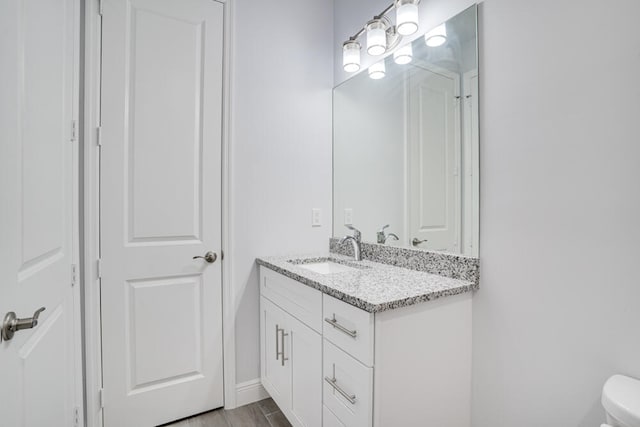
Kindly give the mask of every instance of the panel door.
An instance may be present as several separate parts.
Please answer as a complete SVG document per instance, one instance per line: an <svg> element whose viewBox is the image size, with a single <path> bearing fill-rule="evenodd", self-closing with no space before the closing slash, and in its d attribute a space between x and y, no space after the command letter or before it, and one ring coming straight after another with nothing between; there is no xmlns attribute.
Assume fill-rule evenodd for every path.
<svg viewBox="0 0 640 427"><path fill-rule="evenodd" d="M81 416L81 355L79 343L79 285L73 286L72 264L77 264L77 144L72 131L77 105L77 33L79 25L79 3L75 0L0 1L0 181L0 323L8 312L15 312L18 318L30 318L38 308L45 307L34 328L16 331L11 339L3 339L0 345L0 425L14 427L67 427L74 425L75 411Z"/></svg>
<svg viewBox="0 0 640 427"><path fill-rule="evenodd" d="M290 409L291 391L291 369L290 332L287 319L289 316L281 309L265 297L261 297L261 324L261 379L264 387L285 414Z"/></svg>
<svg viewBox="0 0 640 427"><path fill-rule="evenodd" d="M289 357L291 365L291 410L292 422L295 426L306 427L321 427L322 423L322 336L291 316L289 322L290 344L291 352Z"/></svg>
<svg viewBox="0 0 640 427"><path fill-rule="evenodd" d="M460 252L460 230L461 226L460 213L460 136L459 79L458 75L445 70L430 69L425 67L410 77L408 90L409 113L408 118L408 189L409 241L417 240L426 242L414 244L418 248L451 252Z"/></svg>
<svg viewBox="0 0 640 427"><path fill-rule="evenodd" d="M223 5L212 0L103 0L101 142L101 286L104 384L104 422L107 427L152 426L223 406L223 389L221 287L221 145ZM210 250L218 257L212 264L200 257Z"/></svg>

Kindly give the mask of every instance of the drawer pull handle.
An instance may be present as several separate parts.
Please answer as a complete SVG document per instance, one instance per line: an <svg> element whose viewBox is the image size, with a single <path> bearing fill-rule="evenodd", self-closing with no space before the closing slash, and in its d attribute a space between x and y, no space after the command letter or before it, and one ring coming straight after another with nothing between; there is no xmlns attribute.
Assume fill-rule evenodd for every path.
<svg viewBox="0 0 640 427"><path fill-rule="evenodd" d="M324 320L335 328L344 333L352 337L352 338L356 338L357 334L357 330L350 330L339 324L336 319L335 315L334 313L333 318L325 318Z"/></svg>
<svg viewBox="0 0 640 427"><path fill-rule="evenodd" d="M333 378L329 378L328 376L324 378L327 383L328 383L339 393L352 404L355 404L356 400L356 395L350 395L341 388L337 383L337 379L335 377Z"/></svg>

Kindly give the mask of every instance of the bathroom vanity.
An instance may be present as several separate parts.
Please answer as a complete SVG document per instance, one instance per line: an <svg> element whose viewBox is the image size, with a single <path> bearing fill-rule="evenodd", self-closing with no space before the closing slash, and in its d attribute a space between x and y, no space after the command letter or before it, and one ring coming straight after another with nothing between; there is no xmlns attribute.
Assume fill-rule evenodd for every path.
<svg viewBox="0 0 640 427"><path fill-rule="evenodd" d="M333 235L328 256L260 258L261 382L294 427L470 427L472 293L479 285L479 109L477 9L474 5L418 38L407 41L399 40L365 72L356 73L333 89ZM359 48L354 39L348 40L345 51ZM438 30L438 44L431 36Z"/></svg>
<svg viewBox="0 0 640 427"><path fill-rule="evenodd" d="M333 253L322 257L269 257L256 260L260 266L261 377L263 385L293 425L311 427L432 426L470 426L472 290L477 289L477 281L469 281L368 261L353 262L347 257Z"/></svg>

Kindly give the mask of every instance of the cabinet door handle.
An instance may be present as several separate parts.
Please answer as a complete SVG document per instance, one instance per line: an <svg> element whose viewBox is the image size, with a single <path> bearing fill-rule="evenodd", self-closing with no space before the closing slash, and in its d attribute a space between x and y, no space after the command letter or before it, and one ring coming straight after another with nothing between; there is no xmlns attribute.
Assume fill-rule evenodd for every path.
<svg viewBox="0 0 640 427"><path fill-rule="evenodd" d="M356 338L357 334L357 330L350 330L339 324L336 319L335 314L333 314L333 318L325 318L324 320L335 328L353 338Z"/></svg>
<svg viewBox="0 0 640 427"><path fill-rule="evenodd" d="M339 393L352 404L355 404L356 400L356 395L350 395L345 391L337 384L337 380L334 375L333 379L328 377L327 375L324 379L328 383Z"/></svg>
<svg viewBox="0 0 640 427"><path fill-rule="evenodd" d="M282 355L281 364L283 366L285 366L285 361L289 360L285 355L285 346L284 337L289 335L289 334L284 332L284 328L282 328L281 330L280 328L281 340L281 350L280 354Z"/></svg>

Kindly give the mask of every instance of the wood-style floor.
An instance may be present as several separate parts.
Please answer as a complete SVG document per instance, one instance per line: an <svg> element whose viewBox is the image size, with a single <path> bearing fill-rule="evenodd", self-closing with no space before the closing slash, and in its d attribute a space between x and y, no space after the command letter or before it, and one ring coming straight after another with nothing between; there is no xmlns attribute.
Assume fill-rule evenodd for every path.
<svg viewBox="0 0 640 427"><path fill-rule="evenodd" d="M291 425L284 416L273 400L269 398L264 400L231 410L219 409L175 422L162 427L291 427Z"/></svg>

